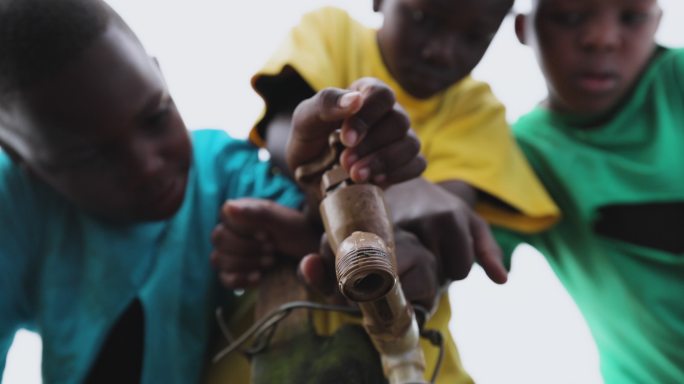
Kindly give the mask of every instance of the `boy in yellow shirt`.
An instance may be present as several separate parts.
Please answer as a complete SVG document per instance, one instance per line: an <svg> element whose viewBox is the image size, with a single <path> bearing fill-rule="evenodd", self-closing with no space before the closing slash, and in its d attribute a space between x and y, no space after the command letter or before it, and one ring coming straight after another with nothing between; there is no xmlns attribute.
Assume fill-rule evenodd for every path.
<svg viewBox="0 0 684 384"><path fill-rule="evenodd" d="M374 0L373 7L385 17L382 27L376 30L361 25L343 11L335 8L324 8L305 15L264 67L252 80L253 87L265 99L266 109L249 136L252 141L268 148L275 163L285 170L283 153L292 122L291 115L299 102L328 87L345 88L361 77L374 77L389 85L394 92L398 103L408 113L412 126L422 143L421 151L429 163L424 178L391 188L387 194L396 223L408 225L435 253L441 264L438 269L443 282L466 277L474 259L478 261L495 282L505 282L505 271L500 263L500 253L485 222L471 210L473 205L487 221L514 229L529 232L548 227L558 215L558 211L533 174L514 142L505 119L504 107L495 99L487 85L472 79L469 74L482 57L512 4L511 0L465 0L455 1L421 0ZM446 358L437 382L444 383L469 382L448 331L450 314L447 296L443 295L427 327L438 329L447 335ZM427 365L431 368L437 357L435 348L425 346ZM338 322L328 319L325 329L332 331ZM235 269L233 273L245 275L254 271ZM427 221L418 222L411 220L417 216L429 217ZM382 164L372 164L376 174L381 173ZM388 175L380 175L374 181L381 184Z"/></svg>

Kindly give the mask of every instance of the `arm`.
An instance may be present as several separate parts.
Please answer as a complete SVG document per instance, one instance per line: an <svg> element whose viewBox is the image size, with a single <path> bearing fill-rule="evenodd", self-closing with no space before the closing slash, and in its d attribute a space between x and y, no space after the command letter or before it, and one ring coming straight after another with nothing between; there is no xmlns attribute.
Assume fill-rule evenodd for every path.
<svg viewBox="0 0 684 384"><path fill-rule="evenodd" d="M385 196L392 213L394 222L402 228L414 233L429 250L434 253L439 264L437 269L440 273L439 280L442 284L452 280L459 280L466 277L475 261L481 265L492 281L503 284L507 279L507 273L502 262L502 253L493 237L487 224L473 211L472 206L477 200L477 191L466 183L458 181L451 181L437 185L422 178L418 178L392 187L387 190Z"/></svg>

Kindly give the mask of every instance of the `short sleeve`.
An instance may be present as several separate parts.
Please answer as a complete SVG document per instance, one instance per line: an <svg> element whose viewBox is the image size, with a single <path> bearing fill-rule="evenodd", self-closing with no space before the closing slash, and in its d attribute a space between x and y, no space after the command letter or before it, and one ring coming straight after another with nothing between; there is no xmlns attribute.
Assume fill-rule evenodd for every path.
<svg viewBox="0 0 684 384"><path fill-rule="evenodd" d="M264 100L265 108L249 136L251 141L263 147L262 126L266 119L275 93L286 92L287 85L282 83L279 78L286 68L291 68L314 90L330 87L344 88L357 78L349 78L345 65L359 53L352 49L358 36L351 32L359 29L353 27L355 23L345 11L331 7L325 7L304 15L296 26L289 32L276 51L259 71L251 79L253 88Z"/></svg>
<svg viewBox="0 0 684 384"><path fill-rule="evenodd" d="M203 173L201 179L205 189L216 188L222 201L247 197L258 198L272 200L289 207L298 208L302 205L304 199L296 184L284 175L268 161L264 161L259 158L259 149L251 142L231 138L226 132L217 130L202 130L193 132L193 147L198 167L197 171Z"/></svg>
<svg viewBox="0 0 684 384"><path fill-rule="evenodd" d="M680 100L684 100L684 49L679 49L674 51L673 56L673 67L674 77L676 80L675 84L676 90Z"/></svg>
<svg viewBox="0 0 684 384"><path fill-rule="evenodd" d="M231 160L232 164L228 164L227 174L233 175L230 180L234 180L228 186L225 198L230 199L245 197L251 197L272 200L289 207L299 208L304 200L296 184L280 172L278 168L274 166L268 161L260 161L256 147L249 143L241 142L232 149Z"/></svg>
<svg viewBox="0 0 684 384"><path fill-rule="evenodd" d="M516 143L511 130L506 120L504 107L493 95L488 85L468 78L463 81L458 92L449 96L445 105L451 106L451 110L443 112L443 117L434 124L429 131L419 136L424 142L424 153L428 162L428 167L424 175L429 181L438 182L450 180L461 180L513 208L514 211L485 200L478 204L477 209L489 222L525 232L534 232L548 227L558 219L559 211L535 175Z"/></svg>
<svg viewBox="0 0 684 384"><path fill-rule="evenodd" d="M36 230L33 218L38 208L34 203L34 191L27 177L13 165L7 156L0 151L0 328L0 377L6 363L7 353L17 330L27 325L30 318L28 299L29 293L25 278L30 268L28 260L31 259L31 244L35 244L38 240L33 235Z"/></svg>

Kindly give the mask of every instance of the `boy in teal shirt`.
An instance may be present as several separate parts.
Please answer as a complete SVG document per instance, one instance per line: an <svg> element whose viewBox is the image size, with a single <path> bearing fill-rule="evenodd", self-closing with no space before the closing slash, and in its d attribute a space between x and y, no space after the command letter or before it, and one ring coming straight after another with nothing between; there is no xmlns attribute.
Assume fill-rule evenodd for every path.
<svg viewBox="0 0 684 384"><path fill-rule="evenodd" d="M523 236L501 229L497 231L509 254L515 245L524 240L542 252L583 313L598 346L603 377L607 383L675 383L684 381L684 300L684 238L680 233L684 223L684 147L684 51L656 46L654 38L661 16L657 1L595 0L570 1L554 0L536 0L531 14L518 16L516 30L520 40L534 49L546 79L549 93L544 103L515 123L514 130L521 147L565 217L552 229L537 236Z"/></svg>
<svg viewBox="0 0 684 384"><path fill-rule="evenodd" d="M217 223L219 210L226 200L250 197L274 200L286 206L300 207L303 199L294 185L272 171L272 166L259 160L254 145L231 139L222 131L187 131L157 67L127 25L104 2L88 0L6 0L0 3L0 154L0 371L4 369L7 351L18 328L37 330L43 340L43 377L46 382L198 382L205 364L214 308L221 302L214 272L209 265L210 236ZM312 161L326 146L327 131L312 131L306 123L295 126L294 140L288 151L290 164L294 167ZM417 146L406 125L395 143L381 142L366 151L366 159L381 161L410 178L421 172L422 159L400 163L381 158L382 146L405 142ZM339 110L351 116L364 103L357 92L339 90L339 99L350 102ZM308 223L292 221L292 233L309 233ZM361 161L349 164L357 173L374 176ZM373 137L373 126L365 136Z"/></svg>

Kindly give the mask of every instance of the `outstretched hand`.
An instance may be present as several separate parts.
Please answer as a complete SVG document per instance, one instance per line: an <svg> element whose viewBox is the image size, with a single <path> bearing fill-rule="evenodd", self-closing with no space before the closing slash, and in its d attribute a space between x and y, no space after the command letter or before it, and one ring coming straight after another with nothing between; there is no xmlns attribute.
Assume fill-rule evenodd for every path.
<svg viewBox="0 0 684 384"><path fill-rule="evenodd" d="M221 210L220 221L213 230L211 239L214 249L211 254L211 262L218 269L221 282L228 288L247 288L256 286L260 282L264 272L283 260L297 261L310 252L317 251L319 247L320 232L313 227L303 213L268 200L245 198L225 202Z"/></svg>
<svg viewBox="0 0 684 384"><path fill-rule="evenodd" d="M410 129L410 123L406 114L396 103L394 94L388 86L378 80L371 78L363 78L352 84L349 89L328 88L316 93L313 97L301 102L295 110L292 121L293 128L290 135L286 156L288 165L292 170L321 158L328 149L328 137L333 131L340 129L342 143L345 147L340 159L342 166L347 170L353 182L364 182L368 181L384 186L403 181L419 176L425 168L425 160L419 155L420 143Z"/></svg>
<svg viewBox="0 0 684 384"><path fill-rule="evenodd" d="M428 249L437 256L442 280L460 280L468 275L474 262L480 264L488 276L493 282L501 284L507 282L507 271L504 266L502 252L492 235L488 224L476 214L468 204L456 195L439 186L419 178L394 186L387 190L385 196L396 225L415 234Z"/></svg>

